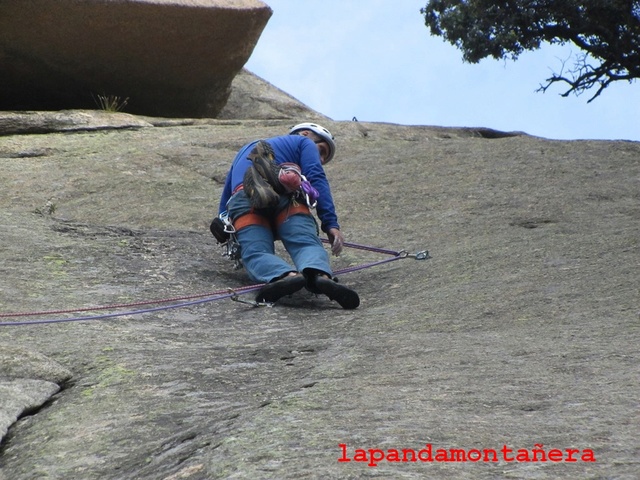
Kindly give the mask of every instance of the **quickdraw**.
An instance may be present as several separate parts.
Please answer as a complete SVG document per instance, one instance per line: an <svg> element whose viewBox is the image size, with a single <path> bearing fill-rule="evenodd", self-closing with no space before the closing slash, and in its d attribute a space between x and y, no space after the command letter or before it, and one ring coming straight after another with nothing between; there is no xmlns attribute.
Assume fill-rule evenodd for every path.
<svg viewBox="0 0 640 480"><path fill-rule="evenodd" d="M426 250L421 251L411 254L413 253L409 253L405 250L403 250L399 252L399 256L402 258L414 258L417 260L425 260L431 258L428 251Z"/></svg>
<svg viewBox="0 0 640 480"><path fill-rule="evenodd" d="M240 246L235 234L236 230L226 211L219 215L218 217L223 224L223 231L226 236L226 242L222 243L223 249L224 247L223 256L227 257L234 262L234 270L240 269L243 267L241 259Z"/></svg>
<svg viewBox="0 0 640 480"><path fill-rule="evenodd" d="M260 307L264 306L268 307L272 307L276 304L269 302L261 302L245 300L241 299L235 292L233 292L234 294L230 297L232 301L253 306L256 307Z"/></svg>

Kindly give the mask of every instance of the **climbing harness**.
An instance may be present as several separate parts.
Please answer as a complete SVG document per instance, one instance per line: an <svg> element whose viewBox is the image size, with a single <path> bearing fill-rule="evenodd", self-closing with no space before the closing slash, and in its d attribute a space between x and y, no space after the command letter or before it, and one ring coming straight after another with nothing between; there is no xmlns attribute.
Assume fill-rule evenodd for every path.
<svg viewBox="0 0 640 480"><path fill-rule="evenodd" d="M0 322L0 327L7 326L21 326L86 321L136 315L198 305L228 298L239 303L247 304L257 307L265 306L272 307L273 303L248 301L240 298L240 296L261 289L265 284L256 284L233 289L229 288L208 293L130 303L72 309L31 312L0 313L0 319L5 318L27 317L113 310L151 305L160 305L150 308L103 314L53 319L48 318L24 321ZM426 260L432 258L427 250L411 253L406 250L398 251L345 242L344 247L388 255L389 258L344 268L334 272L335 276L353 272L407 258L413 258L417 260ZM239 258L239 246L237 240L233 240L235 231L232 225L225 223L225 227L230 235L229 240L222 246L226 249L223 254L241 265ZM330 243L325 239L321 239L325 243ZM173 303L170 305L161 305L167 303Z"/></svg>

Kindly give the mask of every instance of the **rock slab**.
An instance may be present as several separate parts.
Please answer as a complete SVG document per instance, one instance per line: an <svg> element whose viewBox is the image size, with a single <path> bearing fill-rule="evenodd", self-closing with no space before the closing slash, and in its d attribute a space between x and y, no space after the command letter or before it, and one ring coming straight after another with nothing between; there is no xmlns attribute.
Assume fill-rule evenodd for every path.
<svg viewBox="0 0 640 480"><path fill-rule="evenodd" d="M4 345L0 345L0 440L5 436L10 426L19 418L25 414L35 411L60 390L60 385L69 380L72 376L70 372L56 362L41 354L19 347Z"/></svg>
<svg viewBox="0 0 640 480"><path fill-rule="evenodd" d="M408 258L339 277L360 294L362 305L353 312L303 289L272 308L257 308L227 299L162 311L122 315L116 318L17 327L0 322L0 343L42 353L73 373L73 379L43 407L12 424L0 450L0 476L9 480L346 479L636 479L638 472L640 365L640 314L637 298L640 282L639 141L558 141L478 129L323 121L336 137L340 149L327 169L343 229L350 242L411 252L428 249L433 258L426 262ZM180 297L245 286L251 281L222 255L208 229L229 164L245 141L287 132L292 120L143 119L154 127L113 129L104 116L87 122L105 129L0 136L0 313L56 311ZM355 459L355 450L424 449L428 443L434 448L470 452L486 449L592 450L596 461L379 461L377 467ZM336 271L388 257L349 248L331 261Z"/></svg>

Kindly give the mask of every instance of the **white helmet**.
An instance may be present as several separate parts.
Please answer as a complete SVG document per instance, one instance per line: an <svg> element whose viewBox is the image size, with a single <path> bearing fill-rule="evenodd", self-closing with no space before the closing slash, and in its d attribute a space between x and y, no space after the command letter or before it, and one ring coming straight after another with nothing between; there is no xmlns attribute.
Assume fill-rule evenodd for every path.
<svg viewBox="0 0 640 480"><path fill-rule="evenodd" d="M333 135L325 128L317 124L306 122L308 123L301 123L296 125L290 129L289 134L292 135L304 130L309 130L313 132L319 136L328 144L329 148L329 152L327 157L325 163L329 162L333 157L336 150L336 146Z"/></svg>

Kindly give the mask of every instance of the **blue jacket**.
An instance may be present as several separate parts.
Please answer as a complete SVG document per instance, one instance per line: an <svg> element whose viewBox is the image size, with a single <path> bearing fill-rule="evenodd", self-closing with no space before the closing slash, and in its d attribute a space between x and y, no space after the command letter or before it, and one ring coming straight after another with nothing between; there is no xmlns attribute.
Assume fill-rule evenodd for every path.
<svg viewBox="0 0 640 480"><path fill-rule="evenodd" d="M300 135L286 135L265 139L274 149L276 163L294 163L300 166L302 173L312 185L320 194L317 202L316 211L321 223L321 229L326 233L332 228L340 229L328 181L325 174L317 147L311 139ZM255 141L244 146L237 154L227 175L219 206L219 213L226 211L226 206L234 191L242 182L245 172L252 162L246 157L258 141Z"/></svg>

